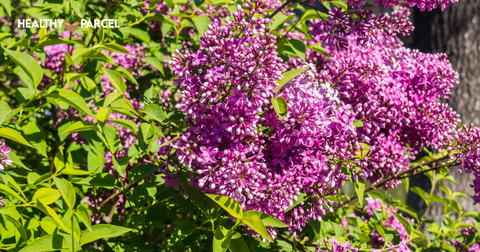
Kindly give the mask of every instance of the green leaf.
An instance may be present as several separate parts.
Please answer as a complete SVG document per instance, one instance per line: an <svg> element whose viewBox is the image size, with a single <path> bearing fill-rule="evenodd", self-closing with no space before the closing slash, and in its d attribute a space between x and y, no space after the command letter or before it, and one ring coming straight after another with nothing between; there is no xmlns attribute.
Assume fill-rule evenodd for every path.
<svg viewBox="0 0 480 252"><path fill-rule="evenodd" d="M13 129L9 128L0 128L0 137L6 138L29 147L34 148L20 133Z"/></svg>
<svg viewBox="0 0 480 252"><path fill-rule="evenodd" d="M197 29L199 35L201 36L205 35L203 34L208 31L208 26L210 23L210 18L207 16L194 16L193 19L194 24Z"/></svg>
<svg viewBox="0 0 480 252"><path fill-rule="evenodd" d="M123 34L127 35L129 34L147 43L150 43L151 41L150 35L144 30L127 26L128 27L123 27L119 29Z"/></svg>
<svg viewBox="0 0 480 252"><path fill-rule="evenodd" d="M391 211L390 211L399 221L403 226L405 229L408 235L409 233L409 236L412 232L412 228L410 223L402 216L395 212Z"/></svg>
<svg viewBox="0 0 480 252"><path fill-rule="evenodd" d="M353 182L353 183L355 190L356 193L358 197L358 201L361 207L363 205L363 201L365 188L365 180L358 178L358 180Z"/></svg>
<svg viewBox="0 0 480 252"><path fill-rule="evenodd" d="M470 199L470 197L463 193L459 192L454 192L451 197L453 199L457 197L466 198L466 199Z"/></svg>
<svg viewBox="0 0 480 252"><path fill-rule="evenodd" d="M228 212L229 214L238 219L242 219L243 217L243 211L239 203L233 199L226 196L216 195L206 194L206 196L207 196L213 200L220 206Z"/></svg>
<svg viewBox="0 0 480 252"><path fill-rule="evenodd" d="M82 246L100 239L111 238L120 236L128 232L132 231L132 229L127 228L119 226L104 224L98 224L100 225L96 225L92 226L92 231L88 230L83 231L80 241Z"/></svg>
<svg viewBox="0 0 480 252"><path fill-rule="evenodd" d="M4 49L5 51L16 64L19 65L19 68L15 68L16 70L14 71L27 85L30 88L36 89L40 83L43 77L43 71L37 60L28 54L20 52L8 50L9 49Z"/></svg>
<svg viewBox="0 0 480 252"><path fill-rule="evenodd" d="M321 226L321 222L319 221L313 220L309 220L308 223L313 229L314 230L316 234L321 235L322 233Z"/></svg>
<svg viewBox="0 0 480 252"><path fill-rule="evenodd" d="M204 0L195 0L193 1L195 5L195 7L199 8L198 7L200 6L206 1Z"/></svg>
<svg viewBox="0 0 480 252"><path fill-rule="evenodd" d="M55 234L51 234L49 235L43 236L36 240L30 243L19 252L36 252L53 251L57 251L61 249L65 249L69 247L68 246L65 237L61 235Z"/></svg>
<svg viewBox="0 0 480 252"><path fill-rule="evenodd" d="M245 219L251 216L256 216L260 218L266 227L270 226L274 227L283 228L285 228L289 226L287 225L278 219L270 215L259 211L254 210L251 210L244 212L243 217Z"/></svg>
<svg viewBox="0 0 480 252"><path fill-rule="evenodd" d="M15 97L19 103L24 103L33 99L35 95L36 90L32 88L30 88L18 87L15 94ZM14 111L19 111L19 108L18 108ZM13 110L12 113L14 113ZM13 114L12 117L14 116Z"/></svg>
<svg viewBox="0 0 480 252"><path fill-rule="evenodd" d="M342 236L344 232L344 230L339 224L329 221L329 222L333 229L334 229L335 235L337 238L342 237Z"/></svg>
<svg viewBox="0 0 480 252"><path fill-rule="evenodd" d="M85 0L73 0L71 1L72 7L75 12L79 17L83 18L85 13Z"/></svg>
<svg viewBox="0 0 480 252"><path fill-rule="evenodd" d="M34 122L29 122L29 123L24 126L23 126L22 130L25 136L26 140L32 144L37 150L39 153L45 157L47 157L47 145L44 132L40 125Z"/></svg>
<svg viewBox="0 0 480 252"><path fill-rule="evenodd" d="M65 64L66 66L64 67L70 67L70 66L75 64L74 59L73 61L72 57L68 51L66 51L65 54ZM80 59L81 61L81 58Z"/></svg>
<svg viewBox="0 0 480 252"><path fill-rule="evenodd" d="M13 190L7 186L3 184L0 184L0 193L7 195L10 195L16 198L25 203L27 203L26 200L19 195Z"/></svg>
<svg viewBox="0 0 480 252"><path fill-rule="evenodd" d="M453 207L458 214L461 215L463 214L463 207L457 202L459 201L448 199L446 199L451 207Z"/></svg>
<svg viewBox="0 0 480 252"><path fill-rule="evenodd" d="M145 105L154 104L159 104L159 94L155 89L153 84L150 88L145 91L144 95L143 100L145 104Z"/></svg>
<svg viewBox="0 0 480 252"><path fill-rule="evenodd" d="M104 130L104 135L105 135L109 150L114 154L118 149L119 148L120 140L114 126L108 125L106 125L103 130Z"/></svg>
<svg viewBox="0 0 480 252"><path fill-rule="evenodd" d="M85 225L89 231L93 232L91 223L91 219L87 209L85 206L81 205L80 205L75 212L75 214Z"/></svg>
<svg viewBox="0 0 480 252"><path fill-rule="evenodd" d="M278 13L273 17L272 24L270 27L270 31L274 31L275 30L281 25L285 23L285 22L293 19L294 15L287 16L287 15L280 13Z"/></svg>
<svg viewBox="0 0 480 252"><path fill-rule="evenodd" d="M286 41L288 41L296 55L302 59L304 61L305 61L306 53L306 49L305 45L303 41L299 39L291 39Z"/></svg>
<svg viewBox="0 0 480 252"><path fill-rule="evenodd" d="M250 251L248 247L248 246L240 233L236 232L235 231L231 239L229 249L233 252L248 252Z"/></svg>
<svg viewBox="0 0 480 252"><path fill-rule="evenodd" d="M181 241L197 230L196 226L192 223L191 222L186 220L182 220L175 228L173 231L169 241L168 242L169 246L175 245L177 243Z"/></svg>
<svg viewBox="0 0 480 252"><path fill-rule="evenodd" d="M6 174L6 179L9 184L11 188L15 189L25 200L27 199L20 186L19 186L14 178L8 174ZM10 155L12 154L10 153L9 153Z"/></svg>
<svg viewBox="0 0 480 252"><path fill-rule="evenodd" d="M215 203L208 197L202 192L201 192L194 187L188 185L184 185L185 188L189 199L197 206L198 206L207 219L212 220L216 218L217 211L217 207Z"/></svg>
<svg viewBox="0 0 480 252"><path fill-rule="evenodd" d="M133 121L124 119L111 119L110 122L117 124L126 128L130 130L135 134L137 134L137 127L135 123Z"/></svg>
<svg viewBox="0 0 480 252"><path fill-rule="evenodd" d="M306 200L306 194L304 193L299 193L301 194L297 195L297 200L294 201L292 205L285 210L285 212L288 212L289 211L302 202Z"/></svg>
<svg viewBox="0 0 480 252"><path fill-rule="evenodd" d="M38 201L41 201L44 205L48 205L52 204L56 201L61 197L61 193L58 190L50 188L39 188L35 193L32 199L32 202L35 203Z"/></svg>
<svg viewBox="0 0 480 252"><path fill-rule="evenodd" d="M73 91L65 89L59 89L61 90L56 90L49 94L48 96L53 98L58 99L66 103L70 106L82 112L86 115L88 115L93 118L95 118L95 116L87 105L85 101L80 95Z"/></svg>
<svg viewBox="0 0 480 252"><path fill-rule="evenodd" d="M148 115L153 119L161 123L165 124L167 121L167 119L165 113L158 105L154 104L148 104L150 105L146 105L144 109L142 111Z"/></svg>
<svg viewBox="0 0 480 252"><path fill-rule="evenodd" d="M430 196L429 193L425 192L422 188L418 187L414 187L410 188L410 190L411 191L420 196L425 202L426 203L430 202L429 201Z"/></svg>
<svg viewBox="0 0 480 252"><path fill-rule="evenodd" d="M118 100L123 98L124 96L123 94L113 93L113 92L108 95L107 96L104 101L103 106L105 108L114 102Z"/></svg>
<svg viewBox="0 0 480 252"><path fill-rule="evenodd" d="M13 163L14 164L24 169L31 171L31 169L30 169L23 164L23 163L14 152L10 152L9 154L10 158L9 158Z"/></svg>
<svg viewBox="0 0 480 252"><path fill-rule="evenodd" d="M127 176L126 175L126 168L129 162L130 158L128 155L125 155L122 157L117 161L117 159L116 158L112 158L113 163L116 171L123 177Z"/></svg>
<svg viewBox="0 0 480 252"><path fill-rule="evenodd" d="M89 93L93 94L96 94L96 91L97 87L95 82L90 78L86 76L82 76L80 79L80 82L83 88L84 87Z"/></svg>
<svg viewBox="0 0 480 252"><path fill-rule="evenodd" d="M0 127L3 123L4 122L9 120L19 111L18 109L14 110L12 110L6 101L2 100L0 100ZM28 90L30 90L29 88Z"/></svg>
<svg viewBox="0 0 480 252"><path fill-rule="evenodd" d="M466 228L475 228L475 226L474 225L463 222L459 222L457 223L456 223L454 227L455 229Z"/></svg>
<svg viewBox="0 0 480 252"><path fill-rule="evenodd" d="M137 81L130 71L129 71L124 68L120 66L117 66L114 70L118 72L125 78L130 81L134 84L138 86L139 85Z"/></svg>
<svg viewBox="0 0 480 252"><path fill-rule="evenodd" d="M279 81L277 81L279 85L275 94L275 98L277 95L288 82L293 79L300 74L308 70L309 69L307 66L307 68L292 70L293 71L288 71L282 74L282 75L284 78L283 80Z"/></svg>
<svg viewBox="0 0 480 252"><path fill-rule="evenodd" d="M56 177L53 178L55 184L57 188L60 192L63 198L70 210L73 210L75 206L76 200L76 194L72 184L69 182L63 179Z"/></svg>
<svg viewBox="0 0 480 252"><path fill-rule="evenodd" d="M141 180L149 176L154 174L159 168L159 166L157 165L151 165L145 164L147 165L139 165L133 168L129 173L129 179L130 183L133 183Z"/></svg>
<svg viewBox="0 0 480 252"><path fill-rule="evenodd" d="M319 43L306 47L313 50L323 55L329 59L330 61L331 59L329 54L323 46L322 47L320 43Z"/></svg>
<svg viewBox="0 0 480 252"><path fill-rule="evenodd" d="M71 233L71 229L67 228L63 223L59 216L58 215L53 209L48 206L43 204L41 201L37 201L37 203L33 206L35 207L44 213L49 216L64 230L68 233Z"/></svg>
<svg viewBox="0 0 480 252"><path fill-rule="evenodd" d="M26 231L25 228L22 223L13 217L9 215L5 214L1 214L4 216L11 222L12 222L21 235L24 241L28 241L28 236Z"/></svg>
<svg viewBox="0 0 480 252"><path fill-rule="evenodd" d="M89 73L68 73L65 75L67 82L67 83L71 81L73 81L81 79L81 78L86 76Z"/></svg>
<svg viewBox="0 0 480 252"><path fill-rule="evenodd" d="M90 122L86 121L78 121L68 127L67 129L60 133L58 135L69 134L73 132L92 131L98 131L98 127L94 124Z"/></svg>
<svg viewBox="0 0 480 252"><path fill-rule="evenodd" d="M269 233L268 233L264 224L260 218L260 217L253 215L251 216L242 220L242 221L256 232L262 236L266 239L271 242L273 241Z"/></svg>
<svg viewBox="0 0 480 252"><path fill-rule="evenodd" d="M124 81L122 76L117 72L109 69L103 68L102 67L103 72L110 82L115 88L118 91L122 94L125 93L126 89L126 85Z"/></svg>
<svg viewBox="0 0 480 252"><path fill-rule="evenodd" d="M362 243L366 243L371 240L370 239L370 238L364 234L355 230L355 232L359 238L361 244Z"/></svg>
<svg viewBox="0 0 480 252"><path fill-rule="evenodd" d="M442 181L447 181L451 182L456 183L455 179L451 175L447 173L442 173L444 174L437 173L435 177L435 182Z"/></svg>
<svg viewBox="0 0 480 252"><path fill-rule="evenodd" d="M404 212L415 218L418 222L418 213L411 207L403 203L396 202L395 204L394 202L394 207L398 209L397 210Z"/></svg>
<svg viewBox="0 0 480 252"><path fill-rule="evenodd" d="M425 248L429 247L428 246L428 242L424 237L418 236L419 237L414 237L412 240L417 243L418 243Z"/></svg>
<svg viewBox="0 0 480 252"><path fill-rule="evenodd" d="M213 251L216 252L223 252L227 251L228 247L229 247L230 243L233 233L229 230L220 225L215 231L213 241Z"/></svg>
<svg viewBox="0 0 480 252"><path fill-rule="evenodd" d="M408 177L406 178L405 178L401 180L404 185L406 192L407 194L410 188L410 178Z"/></svg>
<svg viewBox="0 0 480 252"><path fill-rule="evenodd" d="M146 150L149 148L148 147L152 141L156 140L154 136L155 136L155 126L146 123L142 123L138 132L138 135L139 145L142 150Z"/></svg>
<svg viewBox="0 0 480 252"><path fill-rule="evenodd" d="M147 57L140 59L144 62L148 64L153 68L157 70L163 74L164 76L164 66L162 62L158 59L150 56L151 57Z"/></svg>
<svg viewBox="0 0 480 252"><path fill-rule="evenodd" d="M357 127L355 128L363 127L364 125L362 120L355 120L353 124L353 126Z"/></svg>
<svg viewBox="0 0 480 252"><path fill-rule="evenodd" d="M384 230L382 226L381 225L377 225L376 224L375 229L384 239L386 239L386 235Z"/></svg>
<svg viewBox="0 0 480 252"><path fill-rule="evenodd" d="M106 121L108 121L109 118L113 108L109 107L106 110L104 107L100 107L98 110L97 115L97 121L103 126L105 125Z"/></svg>
<svg viewBox="0 0 480 252"><path fill-rule="evenodd" d="M480 213L475 211L469 211L465 213L464 216L465 217L472 217L476 219L479 219L480 221Z"/></svg>
<svg viewBox="0 0 480 252"><path fill-rule="evenodd" d="M118 44L114 43L105 43L98 46L101 48L107 50L111 52L116 52L121 53L128 54L132 55L129 51L122 46Z"/></svg>
<svg viewBox="0 0 480 252"><path fill-rule="evenodd" d="M317 19L328 20L328 14L315 10L311 9L306 11L305 11L301 19L301 22L305 22L305 21L313 19Z"/></svg>
<svg viewBox="0 0 480 252"><path fill-rule="evenodd" d="M271 98L272 103L275 111L280 118L282 118L287 115L288 109L286 101L284 97L282 96L281 96L277 98Z"/></svg>
<svg viewBox="0 0 480 252"><path fill-rule="evenodd" d="M0 4L3 5L3 6L8 14L8 16L11 16L11 0L0 0Z"/></svg>

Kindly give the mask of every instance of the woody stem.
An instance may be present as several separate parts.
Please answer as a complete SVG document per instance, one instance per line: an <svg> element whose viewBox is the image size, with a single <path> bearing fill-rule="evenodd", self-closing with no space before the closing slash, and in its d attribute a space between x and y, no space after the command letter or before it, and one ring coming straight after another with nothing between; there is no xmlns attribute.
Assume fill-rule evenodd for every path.
<svg viewBox="0 0 480 252"><path fill-rule="evenodd" d="M109 0L105 9L101 16L100 20L104 20L103 19L108 11L108 10L113 2L113 0ZM90 40L86 47L90 47L93 42L94 39L97 33L99 28L97 27L96 27Z"/></svg>

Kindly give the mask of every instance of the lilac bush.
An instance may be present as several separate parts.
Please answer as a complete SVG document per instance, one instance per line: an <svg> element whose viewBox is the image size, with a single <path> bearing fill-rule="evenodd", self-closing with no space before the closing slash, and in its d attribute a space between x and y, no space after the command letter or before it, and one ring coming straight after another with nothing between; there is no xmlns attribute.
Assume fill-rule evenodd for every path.
<svg viewBox="0 0 480 252"><path fill-rule="evenodd" d="M464 211L454 198L471 197L474 204L480 202L480 129L473 125L461 125L458 114L442 102L459 82L445 54L428 54L404 47L397 35L406 36L414 29L409 20L409 6L422 10L445 9L455 1L373 1L374 6L400 7L389 13L374 15L366 1L298 1L258 0L244 2L224 1L70 1L60 5L52 2L13 0L0 5L1 24L0 93L0 143L0 250L24 251L77 250L127 251L432 251L477 251L480 243L480 214ZM15 28L22 17L62 18L71 24L82 19L114 18L121 28L102 28L80 27L72 32L59 28ZM444 221L437 224L383 191L403 183L406 189L419 195L428 207L433 203L444 204ZM472 173L474 196L452 191L438 181L453 181L448 171ZM424 174L446 194L437 195L409 185L409 177Z"/></svg>

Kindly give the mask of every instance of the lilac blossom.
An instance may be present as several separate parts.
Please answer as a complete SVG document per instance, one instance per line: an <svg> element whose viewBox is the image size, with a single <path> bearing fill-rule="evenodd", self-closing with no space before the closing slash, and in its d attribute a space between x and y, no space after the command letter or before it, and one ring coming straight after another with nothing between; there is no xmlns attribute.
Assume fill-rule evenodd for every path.
<svg viewBox="0 0 480 252"><path fill-rule="evenodd" d="M11 166L13 163L13 161L9 159L10 157L8 153L12 150L8 147L6 145L3 141L0 140L0 169L2 172L5 168L5 166Z"/></svg>
<svg viewBox="0 0 480 252"><path fill-rule="evenodd" d="M356 130L353 125L354 117L350 106L339 101L328 83L318 83L309 72L290 81L276 96L277 80L281 80L285 69L275 50L275 36L266 33L265 25L270 20L252 17L256 13L262 13L263 3L255 1L255 8L249 3L245 4L249 14L240 8L233 14L234 20L226 17L224 26L219 19L213 21L205 35L200 39L201 45L199 51L173 55L171 65L183 90L178 108L186 114L185 120L190 124L186 132L175 145L179 160L197 174L190 183L204 192L229 196L238 201L244 210L259 210L275 216L290 224L292 233L296 229L300 230L307 219L320 219L323 214L333 211L332 203L323 197L332 194L349 178L341 170L342 164L336 161L355 157L356 150ZM273 109L270 100L275 97L283 97L288 105L288 113L280 119ZM287 213L283 213L303 192L309 198Z"/></svg>

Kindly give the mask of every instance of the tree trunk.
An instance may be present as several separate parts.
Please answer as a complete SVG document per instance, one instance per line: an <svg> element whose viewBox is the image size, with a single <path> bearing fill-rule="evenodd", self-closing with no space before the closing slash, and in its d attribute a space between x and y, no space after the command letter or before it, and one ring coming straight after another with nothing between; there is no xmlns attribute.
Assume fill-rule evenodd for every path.
<svg viewBox="0 0 480 252"><path fill-rule="evenodd" d="M476 126L480 126L480 0L463 0L453 4L442 12L440 8L429 12L420 12L416 7L413 16L415 29L413 35L412 47L426 53L446 53L450 62L459 75L459 84L453 89L450 97L447 101L450 106L461 115L462 123L467 124L472 123ZM458 183L446 182L442 183L453 191L457 191L469 195L473 195L473 190L470 186L473 180L473 175L460 174L455 167L450 173ZM443 203L435 203L430 206L425 214L428 219L433 219L438 222L443 218ZM425 205L422 199L410 191L406 202L422 214ZM480 211L480 205L473 206L473 199L456 198L465 211ZM419 178L412 178L410 186L420 186L430 192L431 185L429 180L424 176ZM445 195L438 187L434 194Z"/></svg>

